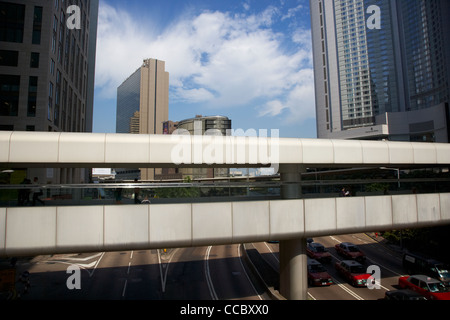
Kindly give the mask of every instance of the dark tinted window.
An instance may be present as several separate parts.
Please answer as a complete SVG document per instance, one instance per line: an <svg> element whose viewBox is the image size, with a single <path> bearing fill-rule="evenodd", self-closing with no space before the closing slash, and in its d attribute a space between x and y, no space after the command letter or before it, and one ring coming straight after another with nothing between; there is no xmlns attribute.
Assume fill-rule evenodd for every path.
<svg viewBox="0 0 450 320"><path fill-rule="evenodd" d="M0 2L0 41L22 43L23 41L24 24L25 10L25 5L18 4L6 2Z"/></svg>
<svg viewBox="0 0 450 320"><path fill-rule="evenodd" d="M18 65L18 51L4 50L0 50L0 66L8 66L17 67Z"/></svg>
<svg viewBox="0 0 450 320"><path fill-rule="evenodd" d="M0 75L0 116L17 116L18 114L19 93L20 81L20 76L10 75Z"/></svg>

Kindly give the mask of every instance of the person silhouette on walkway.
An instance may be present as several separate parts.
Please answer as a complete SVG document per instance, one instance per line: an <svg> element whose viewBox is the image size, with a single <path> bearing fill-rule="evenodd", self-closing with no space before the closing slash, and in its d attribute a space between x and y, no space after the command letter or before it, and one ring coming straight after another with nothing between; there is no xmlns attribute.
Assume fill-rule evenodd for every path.
<svg viewBox="0 0 450 320"><path fill-rule="evenodd" d="M46 205L45 204L39 197L43 195L43 193L41 189L39 188L38 183L38 179L36 176L33 181L33 183L35 186L33 188L33 198L32 205L35 206L36 202L37 201L41 203L42 205Z"/></svg>
<svg viewBox="0 0 450 320"><path fill-rule="evenodd" d="M18 195L18 202L19 206L23 206L29 203L29 199L30 189L26 188L28 189L22 188L24 189L20 189ZM21 185L31 184L31 182L29 179L25 178L24 179L21 183Z"/></svg>
<svg viewBox="0 0 450 320"><path fill-rule="evenodd" d="M341 197L345 197L350 196L350 192L347 190L345 189L347 188L342 188L340 195Z"/></svg>

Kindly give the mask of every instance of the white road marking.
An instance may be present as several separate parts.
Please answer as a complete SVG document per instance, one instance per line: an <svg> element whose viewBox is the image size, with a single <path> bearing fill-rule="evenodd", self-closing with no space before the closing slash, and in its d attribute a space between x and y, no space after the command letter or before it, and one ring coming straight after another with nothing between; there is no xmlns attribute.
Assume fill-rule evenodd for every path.
<svg viewBox="0 0 450 320"><path fill-rule="evenodd" d="M103 257L105 253L106 252L101 252L94 255L83 258L77 258L67 257L65 258L63 257L58 260L51 260L52 262L71 265L75 265L87 271L89 275L89 277L92 277L98 265ZM73 262L82 261L86 261L97 258L98 256L99 258L98 259L90 263L75 263ZM89 270L93 268L91 271Z"/></svg>
<svg viewBox="0 0 450 320"><path fill-rule="evenodd" d="M256 294L259 298L261 300L263 300L262 296L258 294L258 293L251 280L247 272L246 271L241 259L241 253L240 251L241 245L238 245L237 247L239 260L242 268L243 269L246 276L248 280Z"/></svg>
<svg viewBox="0 0 450 320"><path fill-rule="evenodd" d="M158 251L158 256L160 271L161 279L162 291L164 294L165 290L166 281L167 279L168 267L177 249L176 249L170 254L170 258L164 265L161 260L160 250L158 248L157 253ZM165 270L164 275L162 268L166 269Z"/></svg>
<svg viewBox="0 0 450 320"><path fill-rule="evenodd" d="M210 292L211 298L214 300L218 300L218 298L214 288L210 274L209 267L209 257L212 246L209 246L207 249L205 259L205 272L208 288Z"/></svg>

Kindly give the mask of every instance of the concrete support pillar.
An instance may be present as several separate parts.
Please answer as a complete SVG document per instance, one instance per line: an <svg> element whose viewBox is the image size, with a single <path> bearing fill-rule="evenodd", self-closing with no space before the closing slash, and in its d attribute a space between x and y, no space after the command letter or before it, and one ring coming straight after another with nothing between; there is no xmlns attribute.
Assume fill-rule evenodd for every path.
<svg viewBox="0 0 450 320"><path fill-rule="evenodd" d="M308 287L307 274L306 238L297 239L280 241L280 292L282 296L289 300L307 300L307 291Z"/></svg>
<svg viewBox="0 0 450 320"><path fill-rule="evenodd" d="M287 300L307 300L307 267L306 242L305 238L280 241L280 292ZM280 174L282 185L281 194L283 199L298 199L302 197L301 178L301 173L305 171L304 167L300 165L280 165Z"/></svg>
<svg viewBox="0 0 450 320"><path fill-rule="evenodd" d="M281 195L283 199L298 199L302 197L301 178L301 173L305 170L303 166L299 165L280 165L280 176L282 184L281 189Z"/></svg>

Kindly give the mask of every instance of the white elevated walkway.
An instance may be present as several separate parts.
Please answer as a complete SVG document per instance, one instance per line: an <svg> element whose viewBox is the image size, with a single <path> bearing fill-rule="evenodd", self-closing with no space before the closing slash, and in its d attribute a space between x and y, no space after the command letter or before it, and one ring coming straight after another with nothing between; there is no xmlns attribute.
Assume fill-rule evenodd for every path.
<svg viewBox="0 0 450 320"><path fill-rule="evenodd" d="M122 134L78 133L34 132L0 132L0 165L7 167L124 167L143 167L203 166L208 165L233 167L282 165L287 164L306 165L310 167L385 166L431 165L435 166L450 165L450 144L442 144L398 142L339 140L302 139L250 137L170 135L144 135Z"/></svg>
<svg viewBox="0 0 450 320"><path fill-rule="evenodd" d="M118 205L70 207L34 207L0 208L0 257L80 252L167 248L297 239L325 235L419 227L450 224L450 193L430 194L308 199L181 204Z"/></svg>

